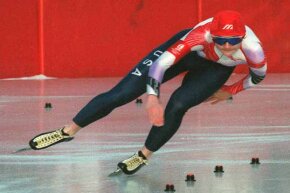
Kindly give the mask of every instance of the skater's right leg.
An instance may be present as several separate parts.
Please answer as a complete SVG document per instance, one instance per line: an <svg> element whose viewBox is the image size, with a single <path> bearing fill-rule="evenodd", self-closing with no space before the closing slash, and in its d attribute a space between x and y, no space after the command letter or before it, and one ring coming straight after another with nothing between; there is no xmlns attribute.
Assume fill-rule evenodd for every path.
<svg viewBox="0 0 290 193"><path fill-rule="evenodd" d="M73 121L70 125L66 125L63 130L65 132L63 133L67 133L69 136L73 136L83 127L81 127L75 123Z"/></svg>
<svg viewBox="0 0 290 193"><path fill-rule="evenodd" d="M154 61L158 59L160 55L183 36L191 30L189 28L178 33L171 38L166 42L160 46L156 48L150 53L130 71L128 75L117 84L114 88L107 92L99 95L92 99L73 119L73 123L67 126L64 130L65 132L73 135L77 132L82 128L93 122L98 120L107 115L111 112L116 108L123 105L128 103L135 99L144 93L146 88L147 75L150 67ZM186 70L184 63L181 61L168 69L164 77L164 81L167 81Z"/></svg>
<svg viewBox="0 0 290 193"><path fill-rule="evenodd" d="M73 119L73 121L70 125L63 127L65 128L58 129L59 133L63 138L67 136L72 136L78 132L82 128L99 119L106 116L116 108L130 102L138 97L144 93L146 89L147 73L148 75L149 68L152 64L161 54L182 37L190 30L184 30L178 33L165 43L155 49L146 57L123 79L113 88L109 91L101 94L92 99ZM56 140L52 140L52 135L55 131L50 132L46 133L44 137L39 136L32 139L30 145L34 149L38 149L37 144L48 144L47 147L60 142L60 141ZM166 81L186 70L184 66L181 61L169 69L167 74L165 78ZM42 146L41 149L46 148L46 146ZM42 141L37 141L37 139L41 139Z"/></svg>
<svg viewBox="0 0 290 193"><path fill-rule="evenodd" d="M101 94L93 98L73 119L73 121L71 124L59 129L55 131L47 132L39 135L33 138L29 143L32 149L39 150L37 149L42 149L64 141L65 136L71 137L77 133L80 129L95 121L104 117L114 110L114 109L127 103L128 103L144 93L146 88L146 80L149 66L148 68L146 65L140 66L138 64L138 74L134 73L135 71L130 73L113 88L107 92ZM54 136L58 135L58 137Z"/></svg>

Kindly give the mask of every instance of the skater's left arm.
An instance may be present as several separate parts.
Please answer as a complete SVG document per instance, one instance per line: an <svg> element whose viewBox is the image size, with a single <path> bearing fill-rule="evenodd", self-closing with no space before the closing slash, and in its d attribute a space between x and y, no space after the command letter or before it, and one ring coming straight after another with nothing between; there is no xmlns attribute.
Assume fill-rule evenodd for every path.
<svg viewBox="0 0 290 193"><path fill-rule="evenodd" d="M226 91L234 95L242 91L250 88L253 87L258 84L265 78L267 69L267 64L265 55L261 45L260 42L254 42L256 43L252 43L249 47L244 46L243 51L245 55L247 60L247 64L249 68L249 74L243 78L239 81L232 85L223 85L222 90Z"/></svg>
<svg viewBox="0 0 290 193"><path fill-rule="evenodd" d="M203 102L211 102L211 104L215 104L222 101L227 100L231 100L232 98L232 94L230 92L222 90L223 89L220 89L216 92L210 97L205 101Z"/></svg>
<svg viewBox="0 0 290 193"><path fill-rule="evenodd" d="M253 87L258 84L265 78L267 69L267 65L266 58L265 56L261 45L260 42L256 42L251 44L251 46L246 49L244 47L243 51L247 59L247 64L249 68L249 74L237 82L231 85L224 85L223 87L207 100L208 101L212 101L212 104L215 104L221 101L226 100L232 97L232 95L236 95L238 93L242 91L250 88Z"/></svg>

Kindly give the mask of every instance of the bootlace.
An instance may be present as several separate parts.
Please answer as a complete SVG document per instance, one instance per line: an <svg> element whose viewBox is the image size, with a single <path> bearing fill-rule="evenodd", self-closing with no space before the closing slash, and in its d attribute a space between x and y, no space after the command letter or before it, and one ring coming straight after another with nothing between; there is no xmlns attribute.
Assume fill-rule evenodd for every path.
<svg viewBox="0 0 290 193"><path fill-rule="evenodd" d="M145 159L144 159L138 155L136 154L132 156L132 157L125 161L125 162L127 166L127 168L135 168L142 164L146 164L149 162Z"/></svg>
<svg viewBox="0 0 290 193"><path fill-rule="evenodd" d="M49 145L64 138L64 137L61 132L61 130L58 130L52 133L47 134L43 136L39 136L39 138L36 138L37 146L41 147Z"/></svg>

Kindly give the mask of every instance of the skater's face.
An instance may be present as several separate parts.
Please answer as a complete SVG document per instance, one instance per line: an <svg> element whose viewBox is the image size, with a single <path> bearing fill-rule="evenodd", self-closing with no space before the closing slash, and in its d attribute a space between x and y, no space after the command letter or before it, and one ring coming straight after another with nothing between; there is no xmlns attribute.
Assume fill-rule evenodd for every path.
<svg viewBox="0 0 290 193"><path fill-rule="evenodd" d="M231 56L240 48L243 37L213 37L213 42L214 42L216 47L221 51L223 55L227 56Z"/></svg>

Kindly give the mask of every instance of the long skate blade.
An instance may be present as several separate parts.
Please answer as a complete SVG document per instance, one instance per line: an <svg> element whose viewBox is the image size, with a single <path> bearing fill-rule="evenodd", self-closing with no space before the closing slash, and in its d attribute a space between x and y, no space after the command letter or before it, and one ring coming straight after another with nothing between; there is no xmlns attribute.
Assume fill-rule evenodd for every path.
<svg viewBox="0 0 290 193"><path fill-rule="evenodd" d="M21 152L33 150L31 147L27 147L25 148L19 149L13 152L12 153L12 154L16 154Z"/></svg>
<svg viewBox="0 0 290 193"><path fill-rule="evenodd" d="M108 175L108 177L111 177L116 176L122 174L122 171L119 167L118 169Z"/></svg>

